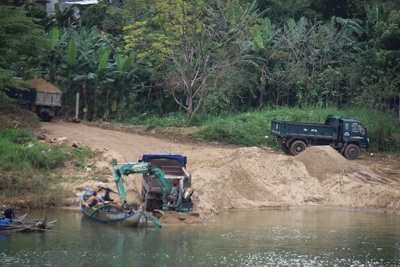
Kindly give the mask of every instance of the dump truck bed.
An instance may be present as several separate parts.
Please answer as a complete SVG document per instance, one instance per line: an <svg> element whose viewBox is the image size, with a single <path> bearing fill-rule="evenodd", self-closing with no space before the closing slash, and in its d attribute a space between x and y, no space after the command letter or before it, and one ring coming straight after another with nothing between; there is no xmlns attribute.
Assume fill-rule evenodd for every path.
<svg viewBox="0 0 400 267"><path fill-rule="evenodd" d="M271 125L271 132L275 135L280 138L294 137L326 139L337 139L338 135L337 131L334 125L314 123L296 122L286 121L272 120Z"/></svg>

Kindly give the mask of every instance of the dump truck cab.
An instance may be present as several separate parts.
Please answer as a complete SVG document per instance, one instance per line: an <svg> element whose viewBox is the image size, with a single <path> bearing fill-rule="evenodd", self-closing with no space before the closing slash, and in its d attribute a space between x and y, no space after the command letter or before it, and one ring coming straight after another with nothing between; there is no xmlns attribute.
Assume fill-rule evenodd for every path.
<svg viewBox="0 0 400 267"><path fill-rule="evenodd" d="M328 125L333 125L337 134L338 135L333 137L337 139L344 143L348 144L352 143L356 144L362 148L368 149L369 145L369 140L368 133L366 129L363 124L359 121L354 119L350 119L342 118L338 116L329 115L324 123Z"/></svg>

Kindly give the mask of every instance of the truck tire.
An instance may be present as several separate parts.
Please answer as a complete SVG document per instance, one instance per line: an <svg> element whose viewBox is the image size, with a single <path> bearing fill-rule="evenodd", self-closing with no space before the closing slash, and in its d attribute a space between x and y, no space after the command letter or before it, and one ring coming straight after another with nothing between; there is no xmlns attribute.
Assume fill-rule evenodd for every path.
<svg viewBox="0 0 400 267"><path fill-rule="evenodd" d="M360 155L361 151L359 147L357 145L353 144L348 144L345 149L343 154L347 159L352 160L356 159Z"/></svg>
<svg viewBox="0 0 400 267"><path fill-rule="evenodd" d="M51 122L53 118L52 116L51 116L47 113L41 113L39 116L43 122Z"/></svg>
<svg viewBox="0 0 400 267"><path fill-rule="evenodd" d="M281 147L284 153L287 154L291 154L290 150L289 149L286 145L287 144L282 144Z"/></svg>
<svg viewBox="0 0 400 267"><path fill-rule="evenodd" d="M291 154L295 156L299 154L304 151L307 147L306 143L304 141L298 140L296 141L294 141L290 146L290 150Z"/></svg>
<svg viewBox="0 0 400 267"><path fill-rule="evenodd" d="M153 208L152 201L153 200L149 199L146 198L144 202L145 211L153 211Z"/></svg>

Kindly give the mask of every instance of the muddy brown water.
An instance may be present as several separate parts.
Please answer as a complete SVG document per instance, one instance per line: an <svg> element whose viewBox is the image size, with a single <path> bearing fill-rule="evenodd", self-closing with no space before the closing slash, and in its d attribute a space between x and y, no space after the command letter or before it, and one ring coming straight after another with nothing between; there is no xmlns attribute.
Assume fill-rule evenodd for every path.
<svg viewBox="0 0 400 267"><path fill-rule="evenodd" d="M151 226L134 229L114 226L95 222L83 217L79 211L64 210L44 212L30 212L29 217L41 218L46 214L50 220L58 220L53 230L43 233L19 233L0 235L0 252L1 266L291 266L400 266L400 216L391 214L349 210L306 208L308 209L274 209L228 212L215 217L215 220L207 224L185 225L164 225L161 229Z"/></svg>

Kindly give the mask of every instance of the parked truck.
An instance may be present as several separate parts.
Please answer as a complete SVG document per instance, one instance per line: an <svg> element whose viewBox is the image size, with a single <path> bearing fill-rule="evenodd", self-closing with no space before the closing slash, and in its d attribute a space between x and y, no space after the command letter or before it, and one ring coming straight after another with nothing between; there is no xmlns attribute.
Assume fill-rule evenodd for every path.
<svg viewBox="0 0 400 267"><path fill-rule="evenodd" d="M161 209L166 210L168 199L167 200L169 192L165 192L164 188L169 187L165 183L169 183L170 189L177 185L178 189L178 198L183 200L179 203L179 207L174 208L175 210L186 211L191 211L193 207L193 204L190 197L193 192L191 188L191 174L186 168L187 160L186 156L177 154L161 153L155 154L144 154L140 161L143 162L149 163L152 167L160 169L164 174L163 180L165 180L164 184L160 183L160 180L155 173L143 173L141 194L142 200L146 211L152 211L155 209Z"/></svg>
<svg viewBox="0 0 400 267"><path fill-rule="evenodd" d="M352 160L358 158L361 153L361 149L368 149L369 145L369 139L367 131L361 122L354 119L348 119L337 116L329 115L324 124L316 123L299 122L272 120L271 125L271 133L276 136L277 141L281 146L283 151L288 154L297 155L304 151L308 146L329 145L334 148L346 158Z"/></svg>
<svg viewBox="0 0 400 267"><path fill-rule="evenodd" d="M55 115L57 109L61 107L62 96L62 92L56 87L43 79L33 79L27 81L29 85L29 90L11 90L7 92L8 96L13 99L21 106L30 110L34 112L38 115L41 120L46 121L51 121Z"/></svg>

